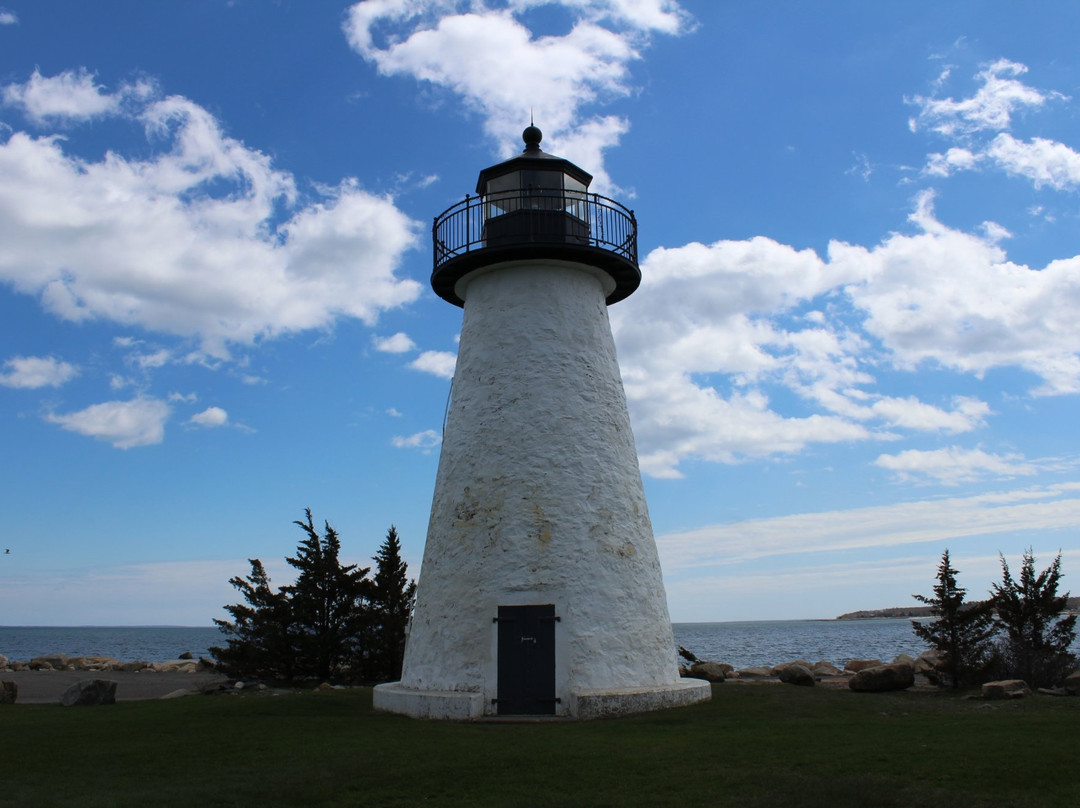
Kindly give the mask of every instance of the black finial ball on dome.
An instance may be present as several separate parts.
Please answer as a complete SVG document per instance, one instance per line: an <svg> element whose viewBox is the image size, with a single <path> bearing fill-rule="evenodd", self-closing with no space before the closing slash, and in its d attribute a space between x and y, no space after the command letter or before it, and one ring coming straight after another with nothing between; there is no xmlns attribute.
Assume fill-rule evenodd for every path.
<svg viewBox="0 0 1080 808"><path fill-rule="evenodd" d="M525 151L539 151L539 145L542 140L542 133L540 129L531 123L522 133L523 140L526 145Z"/></svg>

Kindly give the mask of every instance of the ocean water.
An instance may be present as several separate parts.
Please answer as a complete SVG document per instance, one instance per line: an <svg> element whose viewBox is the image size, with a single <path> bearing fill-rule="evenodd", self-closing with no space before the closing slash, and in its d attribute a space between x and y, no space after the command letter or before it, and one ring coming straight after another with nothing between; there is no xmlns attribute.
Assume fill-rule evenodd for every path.
<svg viewBox="0 0 1080 808"><path fill-rule="evenodd" d="M675 623L673 627L676 645L684 647L701 659L729 663L737 669L758 666L770 666L802 658L812 663L823 660L841 667L850 659L881 659L887 662L903 652L915 658L929 647L913 633L910 618L898 619L844 620L752 621L715 623Z"/></svg>
<svg viewBox="0 0 1080 808"><path fill-rule="evenodd" d="M901 652L916 656L926 648L913 634L909 619L854 621L765 621L673 624L675 642L701 658L730 663L738 668L762 665L772 665L800 658L813 662L824 659L840 666L852 658L878 658L890 660ZM0 653L12 660L26 660L39 655L65 653L71 656L110 656L124 661L141 660L152 662L174 659L188 651L195 657L208 656L211 645L223 645L226 639L216 627L0 627Z"/></svg>
<svg viewBox="0 0 1080 808"><path fill-rule="evenodd" d="M217 627L0 627L0 654L11 660L28 660L36 656L63 653L69 656L104 656L126 661L158 662L175 659L189 651L195 658L210 657L209 646L225 644L225 637Z"/></svg>
<svg viewBox="0 0 1080 808"><path fill-rule="evenodd" d="M738 668L778 664L796 659L814 662L825 660L841 667L851 659L877 658L889 661L902 652L915 657L928 647L914 635L909 619L877 619L873 620L844 620L760 621L672 624L676 646L683 646L700 658L728 663ZM184 652L207 657L211 646L225 644L225 636L215 627L0 627L0 654L12 660L25 660L45 654L65 653L71 656L109 656L125 661L141 660L156 662L175 659ZM1080 655L1079 637L1072 650Z"/></svg>

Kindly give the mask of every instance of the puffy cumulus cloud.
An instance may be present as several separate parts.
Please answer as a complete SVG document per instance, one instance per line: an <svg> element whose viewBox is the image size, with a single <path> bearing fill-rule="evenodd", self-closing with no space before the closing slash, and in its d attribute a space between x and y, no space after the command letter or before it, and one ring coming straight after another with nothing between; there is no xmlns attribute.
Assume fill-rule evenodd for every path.
<svg viewBox="0 0 1080 808"><path fill-rule="evenodd" d="M0 8L0 25L13 25L18 23L18 18L16 13L4 8Z"/></svg>
<svg viewBox="0 0 1080 808"><path fill-rule="evenodd" d="M192 426L198 427L209 428L224 426L228 423L228 415L226 411L220 407L212 406L199 413L192 416L186 423Z"/></svg>
<svg viewBox="0 0 1080 808"><path fill-rule="evenodd" d="M932 193L923 193L910 220L924 232L914 235L893 235L873 249L838 243L829 245L830 266L838 268L843 275L862 275L862 280L844 285L844 292L864 317L864 330L882 343L896 367L912 368L926 361L977 376L998 367L1020 367L1042 378L1037 394L1080 392L1080 324L1073 314L1080 305L1080 256L1052 261L1042 270L1012 263L992 237L980 236L945 227L934 217Z"/></svg>
<svg viewBox="0 0 1080 808"><path fill-rule="evenodd" d="M927 451L907 450L894 455L882 454L875 461L875 465L893 472L902 480L934 483L949 486L978 481L986 478L1011 479L1020 476L1032 476L1047 468L1047 463L1029 462L1021 455L1015 453L1003 455L991 454L979 449L966 449L952 445L946 448Z"/></svg>
<svg viewBox="0 0 1080 808"><path fill-rule="evenodd" d="M369 193L347 179L335 187L317 189L317 200L302 206L292 175L274 168L267 156L223 134L215 117L188 99L174 97L141 99L132 119L141 122L156 153L146 159L128 159L113 150L97 163L66 153L64 139L15 131L0 146L0 276L21 292L38 296L49 312L68 320L99 319L196 340L203 355L227 358L230 344L243 345L282 334L331 326L338 317L354 317L372 325L382 310L412 302L420 294L420 283L396 275L403 254L416 244L417 226L387 198Z"/></svg>
<svg viewBox="0 0 1080 808"><path fill-rule="evenodd" d="M442 351L425 351L408 365L413 369L432 374L445 379L452 379L456 364L456 354Z"/></svg>
<svg viewBox="0 0 1080 808"><path fill-rule="evenodd" d="M414 449L419 449L426 453L441 444L441 436L438 432L429 429L409 436L396 436L392 438L392 445L397 448Z"/></svg>
<svg viewBox="0 0 1080 808"><path fill-rule="evenodd" d="M406 353L415 350L416 344L408 335L403 332L399 332L387 337L375 337L373 340L374 347L381 352L392 353L396 354L401 353Z"/></svg>
<svg viewBox="0 0 1080 808"><path fill-rule="evenodd" d="M1020 141L1003 132L993 140L986 151L986 155L1008 173L1027 178L1038 188L1048 186L1056 190L1070 190L1080 186L1080 154L1064 144L1042 138L1033 138L1028 142Z"/></svg>
<svg viewBox="0 0 1080 808"><path fill-rule="evenodd" d="M628 122L615 116L585 117L580 110L589 105L629 94L632 90L628 69L653 32L674 35L689 29L691 19L674 0L512 0L503 6L481 0L366 0L351 6L344 27L350 45L385 75L405 75L446 88L462 97L466 104L483 116L485 129L508 154L516 149L522 124L532 114L560 155L589 166L596 172L595 189L602 190L610 183L602 167L602 151L617 142ZM523 22L524 13L536 6L560 6L569 14L569 31L556 35L535 35Z"/></svg>
<svg viewBox="0 0 1080 808"><path fill-rule="evenodd" d="M28 118L38 124L44 124L51 121L64 121L69 122L91 119L119 113L125 100L145 98L154 92L152 83L144 81L122 87L118 93L110 93L100 85L96 84L94 75L83 69L76 71L66 71L51 77L42 76L37 69L25 84L12 83L3 88L2 99L5 104L20 108Z"/></svg>
<svg viewBox="0 0 1080 808"><path fill-rule="evenodd" d="M916 96L908 101L919 107L919 114L910 122L913 132L923 127L958 143L944 152L929 153L923 174L944 178L958 171L967 171L993 167L1012 175L1030 180L1037 189L1047 187L1057 190L1072 190L1080 186L1080 153L1060 142L1038 137L1023 142L1008 133L1014 113L1024 110L1039 110L1049 101L1066 99L1061 93L1041 91L1025 84L1018 78L1029 70L1025 65L1001 59L976 74L981 85L971 97L959 99ZM946 72L938 81L941 85L948 76Z"/></svg>
<svg viewBox="0 0 1080 808"><path fill-rule="evenodd" d="M128 401L113 401L96 404L79 411L67 414L50 414L45 417L47 421L60 425L64 429L111 443L116 448L125 449L161 443L164 438L164 428L172 409L166 402L152 398L139 397Z"/></svg>
<svg viewBox="0 0 1080 808"><path fill-rule="evenodd" d="M52 357L14 357L3 362L4 371L0 373L0 385L13 388L32 389L44 387L58 387L75 377L79 371L76 366Z"/></svg>
<svg viewBox="0 0 1080 808"><path fill-rule="evenodd" d="M1043 395L1080 392L1080 325L1073 314L1080 306L1080 257L1056 261L1041 270L1011 263L997 242L1002 233L989 225L976 235L949 228L935 219L931 194L920 195L910 221L916 232L891 235L872 249L833 241L824 260L812 250L800 251L763 237L655 250L644 259L642 290L609 310L644 472L656 477L678 477L680 461L690 458L733 463L749 458L797 452L814 443L896 439L910 433L956 435L981 429L993 414L987 403L971 395L893 396L875 388L882 371L905 372L926 368L980 376L992 368L1020 367L1043 380L1031 393Z"/></svg>

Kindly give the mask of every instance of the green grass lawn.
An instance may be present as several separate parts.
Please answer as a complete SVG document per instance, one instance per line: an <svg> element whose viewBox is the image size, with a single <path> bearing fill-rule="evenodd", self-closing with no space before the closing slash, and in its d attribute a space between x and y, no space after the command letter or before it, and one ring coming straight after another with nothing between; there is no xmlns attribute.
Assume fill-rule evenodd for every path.
<svg viewBox="0 0 1080 808"><path fill-rule="evenodd" d="M372 712L370 689L273 695L197 696L176 700L120 703L103 708L64 708L57 705L19 705L0 709L0 806L199 806L616 806L800 806L1016 806L1077 808L1080 804L1080 772L1076 752L1080 726L1080 698L1035 698L1010 702L965 701L949 693L862 694L791 685L716 685L711 703L628 718L582 723L509 724L424 722Z"/></svg>

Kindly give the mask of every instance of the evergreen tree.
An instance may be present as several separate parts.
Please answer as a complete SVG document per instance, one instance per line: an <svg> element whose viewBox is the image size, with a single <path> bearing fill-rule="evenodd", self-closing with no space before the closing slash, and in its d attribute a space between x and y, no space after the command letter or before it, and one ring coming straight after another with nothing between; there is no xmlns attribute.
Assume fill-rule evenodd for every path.
<svg viewBox="0 0 1080 808"><path fill-rule="evenodd" d="M248 559L252 569L247 577L235 576L228 582L241 593L246 603L228 605L224 607L233 619L229 621L214 618L214 622L228 638L226 647L213 647L209 649L217 664L230 675L241 677L253 677L277 679L291 679L295 672L294 628L288 594L282 590L275 591L260 559Z"/></svg>
<svg viewBox="0 0 1080 808"><path fill-rule="evenodd" d="M1005 558L1001 556L1003 581L992 586L993 603L997 625L1003 636L998 644L999 660L1002 675L1022 679L1031 687L1048 687L1059 683L1078 662L1069 649L1076 636L1076 615L1063 615L1069 595L1057 596L1061 575L1061 552L1049 567L1037 575L1035 571L1035 559L1030 548L1023 554L1019 581L1013 578Z"/></svg>
<svg viewBox="0 0 1080 808"><path fill-rule="evenodd" d="M377 564L371 591L372 625L371 639L366 661L365 674L367 679L387 681L399 679L401 674L407 628L415 600L416 583L407 577L407 565L401 557L401 547L396 528L393 524L389 529L386 538L373 559Z"/></svg>
<svg viewBox="0 0 1080 808"><path fill-rule="evenodd" d="M963 601L967 590L958 586L956 578L958 571L952 567L947 548L939 565L933 597L914 595L917 600L931 607L932 622L924 623L912 621L914 632L943 657L941 668L952 687L957 688L976 683L988 664L992 637L995 631L989 602L976 604L967 604Z"/></svg>
<svg viewBox="0 0 1080 808"><path fill-rule="evenodd" d="M243 596L245 602L224 607L233 619L214 621L228 638L227 646L209 649L221 668L233 676L292 680L298 677L318 677L324 680L345 676L366 680L400 678L405 636L417 585L408 579L396 529L391 527L374 560L379 564L374 579L368 577L371 569L341 564L339 534L326 522L321 536L308 508L303 521L294 522L305 532L294 556L285 559L298 573L296 581L275 591L260 560L250 559L251 573L246 577L235 577L229 581Z"/></svg>
<svg viewBox="0 0 1080 808"><path fill-rule="evenodd" d="M285 560L299 572L296 583L283 588L290 596L293 620L297 630L297 652L308 672L322 679L329 679L339 674L348 661L355 656L356 646L362 636L369 617L366 602L371 583L365 580L370 568L359 569L356 565L342 565L339 560L340 542L337 534L328 522L324 523L324 534L320 536L314 525L310 509L305 509L306 521L294 521L306 534L297 548L297 555Z"/></svg>

